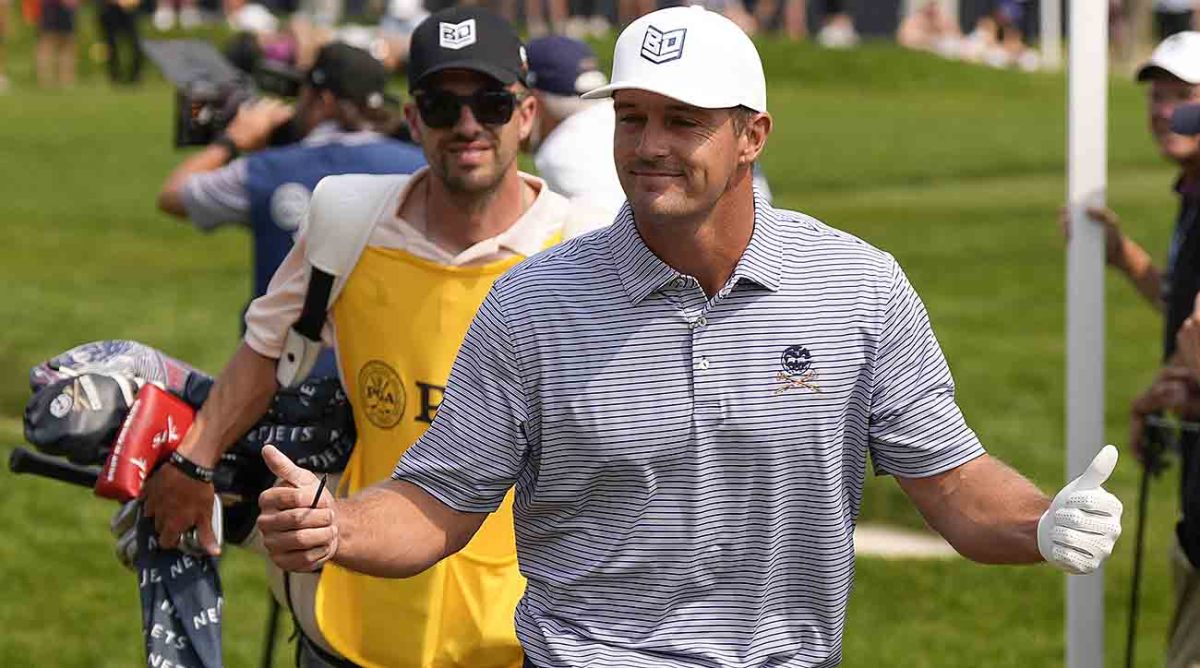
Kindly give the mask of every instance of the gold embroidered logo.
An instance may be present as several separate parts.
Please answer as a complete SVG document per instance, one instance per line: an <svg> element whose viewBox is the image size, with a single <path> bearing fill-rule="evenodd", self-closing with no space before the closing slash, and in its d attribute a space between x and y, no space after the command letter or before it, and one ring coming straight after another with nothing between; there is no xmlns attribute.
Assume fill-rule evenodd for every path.
<svg viewBox="0 0 1200 668"><path fill-rule="evenodd" d="M817 393L822 391L816 384L818 376L816 370L812 368L811 353L804 346L794 345L785 349L781 356L781 365L783 370L777 373L776 380L781 383L775 390L775 394L780 394L792 389L807 389Z"/></svg>
<svg viewBox="0 0 1200 668"><path fill-rule="evenodd" d="M360 399L363 403L364 412L372 424L382 429L390 429L399 422L404 412L406 396L399 376L387 363L377 360L371 360L362 367L358 375L358 387Z"/></svg>

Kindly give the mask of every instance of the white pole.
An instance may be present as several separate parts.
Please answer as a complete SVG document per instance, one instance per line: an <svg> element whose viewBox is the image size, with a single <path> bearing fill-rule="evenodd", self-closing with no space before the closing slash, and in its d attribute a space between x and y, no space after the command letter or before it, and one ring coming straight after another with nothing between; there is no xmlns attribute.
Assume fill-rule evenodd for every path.
<svg viewBox="0 0 1200 668"><path fill-rule="evenodd" d="M1074 0L1070 3L1069 80L1068 196L1071 218L1071 238L1067 255L1067 480L1079 476L1104 442L1103 418L1104 402L1104 236L1102 227L1086 219L1085 208L1104 204L1106 191L1107 55L1107 3L1091 0ZM1067 668L1095 668L1103 665L1104 594L1102 569L1089 577L1067 577Z"/></svg>
<svg viewBox="0 0 1200 668"><path fill-rule="evenodd" d="M1050 70L1057 70L1061 68L1062 51L1061 40L1062 29L1061 0L1040 0L1040 40L1043 68Z"/></svg>

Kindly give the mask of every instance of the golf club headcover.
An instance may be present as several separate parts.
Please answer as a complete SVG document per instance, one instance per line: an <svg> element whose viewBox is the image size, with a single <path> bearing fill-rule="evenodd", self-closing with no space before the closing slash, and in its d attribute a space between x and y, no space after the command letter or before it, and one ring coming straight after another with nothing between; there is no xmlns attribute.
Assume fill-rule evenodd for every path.
<svg viewBox="0 0 1200 668"><path fill-rule="evenodd" d="M39 387L27 404L24 413L24 434L27 441L46 454L65 457L73 463L85 465L98 464L105 460L134 396L134 386L123 377L95 373L86 373L75 377L65 377Z"/></svg>
<svg viewBox="0 0 1200 668"><path fill-rule="evenodd" d="M146 384L140 391L123 424L107 460L102 468L95 490L97 496L125 502L138 497L146 478L156 465L174 451L192 424L195 412L186 402L155 385Z"/></svg>
<svg viewBox="0 0 1200 668"><path fill-rule="evenodd" d="M125 378L136 382L139 387L146 382L155 383L177 394L181 393L190 375L195 372L194 368L151 347L135 341L125 340L101 340L80 345L63 352L32 368L30 372L30 385L34 391L47 384L86 373L98 373Z"/></svg>

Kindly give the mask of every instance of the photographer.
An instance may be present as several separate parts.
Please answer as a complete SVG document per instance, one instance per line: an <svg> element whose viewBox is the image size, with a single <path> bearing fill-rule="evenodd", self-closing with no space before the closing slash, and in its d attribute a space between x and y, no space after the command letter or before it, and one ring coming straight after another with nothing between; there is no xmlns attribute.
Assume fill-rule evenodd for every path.
<svg viewBox="0 0 1200 668"><path fill-rule="evenodd" d="M1164 315L1163 366L1150 387L1132 402L1129 444L1138 458L1144 458L1146 418L1155 412L1173 411L1188 419L1194 419L1200 406L1200 389L1193 374L1184 365L1176 345L1176 334L1191 314L1200 284L1200 231L1196 225L1200 214L1200 137L1173 132L1171 120L1177 107L1200 101L1200 32L1183 32L1167 38L1156 48L1149 61L1138 70L1137 80L1148 84L1147 103L1149 128L1162 156L1180 167L1174 189L1180 201L1166 269L1156 267L1146 250L1121 232L1117 215L1106 208L1089 209L1088 215L1106 227L1106 262L1124 273L1142 296ZM1176 598L1167 661L1168 666L1190 666L1200 660L1200 598L1200 580L1194 566L1200 562L1200 507L1199 477L1191 470L1199 464L1191 449L1196 437L1188 434L1181 443L1183 454L1183 508L1177 530L1178 543L1173 548Z"/></svg>
<svg viewBox="0 0 1200 668"><path fill-rule="evenodd" d="M384 107L384 89L389 76L383 66L365 51L338 42L322 47L313 66L307 73L294 108L276 100L261 100L242 107L219 139L178 165L167 179L158 196L158 207L166 213L189 219L199 230L210 231L224 224L237 223L250 227L254 237L254 298L265 293L271 276L292 246L292 237L306 212L311 191L324 176L350 173L409 174L426 164L419 148L379 134L390 119ZM296 144L268 148L270 138L291 132L300 137Z"/></svg>

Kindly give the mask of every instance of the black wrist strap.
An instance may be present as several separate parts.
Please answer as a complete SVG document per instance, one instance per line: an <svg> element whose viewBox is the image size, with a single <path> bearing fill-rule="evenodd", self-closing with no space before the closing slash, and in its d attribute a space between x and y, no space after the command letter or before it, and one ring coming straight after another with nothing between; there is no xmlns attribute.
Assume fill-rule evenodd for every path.
<svg viewBox="0 0 1200 668"><path fill-rule="evenodd" d="M182 473L188 477L203 483L212 483L214 476L214 469L202 466L188 459L175 450L169 456L168 462Z"/></svg>
<svg viewBox="0 0 1200 668"><path fill-rule="evenodd" d="M211 144L215 146L224 147L229 154L229 162L239 157L241 153L236 144L227 134L222 134L213 140Z"/></svg>

